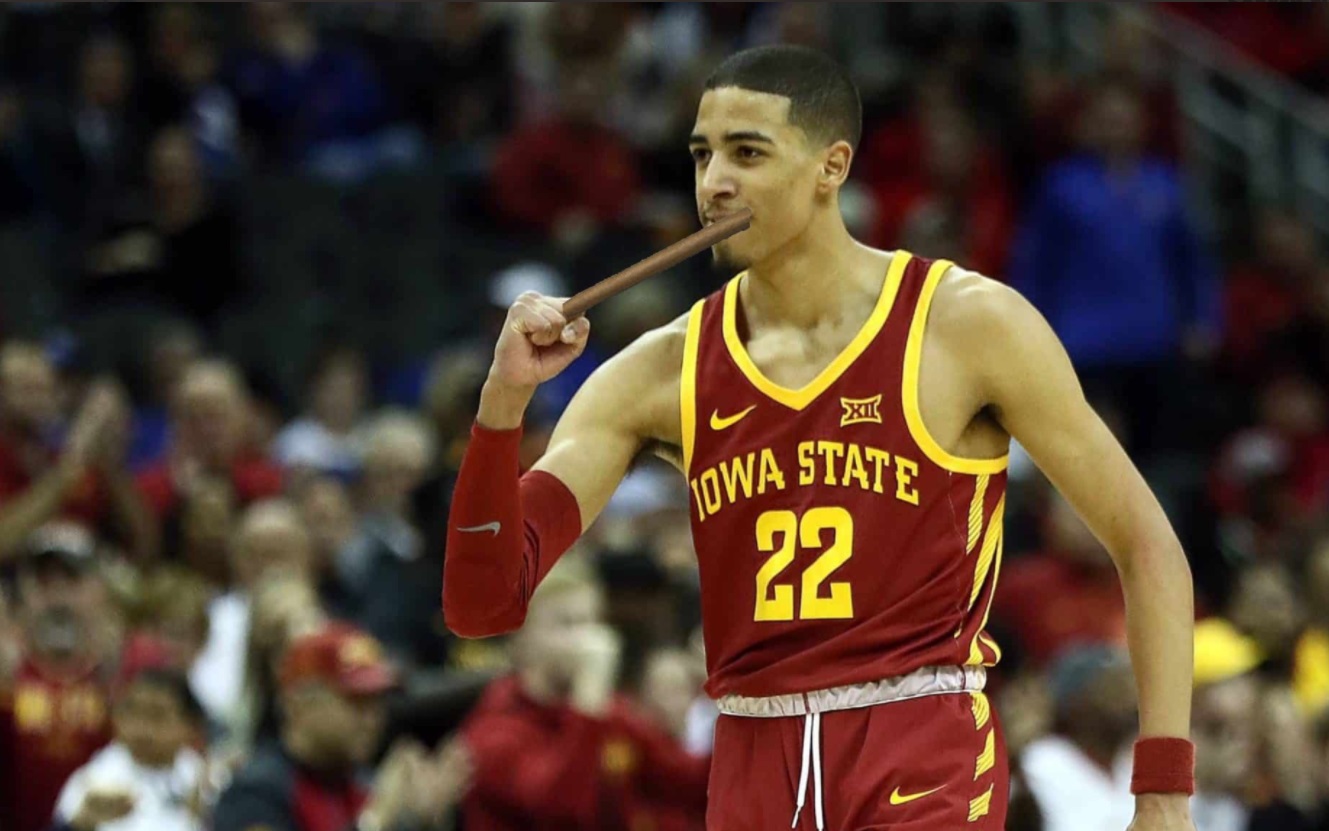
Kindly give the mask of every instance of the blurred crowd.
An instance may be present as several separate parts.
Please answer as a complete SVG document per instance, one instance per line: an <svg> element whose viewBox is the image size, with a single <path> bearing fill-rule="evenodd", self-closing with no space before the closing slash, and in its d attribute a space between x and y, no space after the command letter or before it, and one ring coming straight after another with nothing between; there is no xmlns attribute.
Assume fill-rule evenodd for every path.
<svg viewBox="0 0 1329 831"><path fill-rule="evenodd" d="M704 697L695 568L683 483L649 462L634 468L597 523L536 594L525 629L501 641L460 641L446 632L439 607L448 502L504 309L524 289L567 295L695 228L685 139L704 77L722 56L745 46L784 41L821 47L849 65L864 95L865 135L841 203L852 232L870 244L956 260L1021 289L1060 333L1092 399L1160 495L1184 542L1198 585L1193 733L1199 749L1195 814L1199 831L1329 829L1329 276L1319 242L1296 211L1274 203L1249 212L1241 238L1216 239L1189 207L1182 124L1165 51L1132 11L1106 16L1099 65L1086 74L1024 50L1018 12L1002 4L15 4L0 11L0 235L35 236L42 304L12 286L31 263L0 247L0 831L179 831L580 828L677 831L702 828L714 708ZM1006 654L991 683L1014 759L1011 830L1124 830L1131 816L1129 753L1136 717L1120 588L1109 556L1016 447L1012 462L1005 564L990 624ZM1329 7L1306 4L1162 4L1292 80L1321 93L1329 73ZM591 349L539 397L526 423L523 466L537 460L559 411L594 366L719 283L695 262L597 309ZM344 195L396 181L365 237L318 229L291 260L265 257L308 214L355 213L358 201L259 200L264 186L309 181ZM382 344L416 307L443 305L454 322L420 350ZM417 294L393 295L419 246L438 238L462 251ZM365 295L338 293L346 258L374 277ZM500 256L465 256L475 240L497 241ZM310 307L326 325L291 339ZM284 291L284 269L315 277ZM292 341L292 353L249 347Z"/></svg>

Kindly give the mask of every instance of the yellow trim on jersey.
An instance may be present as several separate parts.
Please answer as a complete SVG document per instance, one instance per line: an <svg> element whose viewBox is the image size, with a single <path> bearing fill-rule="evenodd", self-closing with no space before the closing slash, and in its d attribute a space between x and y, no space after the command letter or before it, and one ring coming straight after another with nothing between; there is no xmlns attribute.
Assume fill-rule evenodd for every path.
<svg viewBox="0 0 1329 831"><path fill-rule="evenodd" d="M975 764L975 768L974 781L977 781L985 773L991 770L995 767L995 729L989 729L986 734L984 750L977 758Z"/></svg>
<svg viewBox="0 0 1329 831"><path fill-rule="evenodd" d="M990 702L986 695L981 691L971 691L971 700L975 723L975 730L978 731L988 724L990 717Z"/></svg>
<svg viewBox="0 0 1329 831"><path fill-rule="evenodd" d="M991 806L991 802L995 786L989 786L985 793L970 801L968 822L973 823L990 813Z"/></svg>
<svg viewBox="0 0 1329 831"><path fill-rule="evenodd" d="M970 648L969 664L974 665L994 664L1000 660L1000 653L991 639L985 637L984 629L987 625L994 599L998 581L1004 547L1004 535L999 534L996 549L995 561L992 566L992 584L978 629ZM980 645L984 641L994 648L994 661L989 662L984 658Z"/></svg>
<svg viewBox="0 0 1329 831"><path fill-rule="evenodd" d="M727 284L724 295L723 334L728 351L742 372L759 391L775 401L795 410L802 410L835 382L867 348L884 325L889 315L902 280L905 267L913 255L898 250L891 259L881 293L868 319L858 333L833 361L806 385L796 390L782 386L768 379L751 359L737 332L736 316L740 282L748 272L740 273Z"/></svg>
<svg viewBox="0 0 1329 831"><path fill-rule="evenodd" d="M968 529L966 549L966 555L972 552L979 539L982 529L983 509L990 478L989 474L982 474L977 477L974 496L972 500L968 517Z"/></svg>
<svg viewBox="0 0 1329 831"><path fill-rule="evenodd" d="M968 606L971 609L978 598L993 562L996 551L1002 537L1005 500L1004 493L994 509L984 536L982 545L975 566L975 575Z"/></svg>
<svg viewBox="0 0 1329 831"><path fill-rule="evenodd" d="M690 310L684 344L683 357L680 380L681 434L684 475L688 475L690 468L695 439L696 413L696 387L698 352L703 308L705 303L704 299L696 302Z"/></svg>
<svg viewBox="0 0 1329 831"><path fill-rule="evenodd" d="M929 269L911 324L905 354L902 396L904 414L911 436L932 462L951 472L971 474L994 474L1004 471L1008 465L1009 453L998 458L978 459L958 457L943 449L928 431L922 419L918 395L920 369L925 328L932 299L941 279L953 263L939 259Z"/></svg>

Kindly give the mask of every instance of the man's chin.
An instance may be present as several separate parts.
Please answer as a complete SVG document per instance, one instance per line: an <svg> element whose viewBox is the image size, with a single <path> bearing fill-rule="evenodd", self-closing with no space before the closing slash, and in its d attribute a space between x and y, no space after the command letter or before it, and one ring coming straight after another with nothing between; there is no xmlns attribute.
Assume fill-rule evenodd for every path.
<svg viewBox="0 0 1329 831"><path fill-rule="evenodd" d="M723 252L716 250L713 255L711 262L711 270L720 276L731 276L750 267L751 263L746 259L737 257L728 252Z"/></svg>

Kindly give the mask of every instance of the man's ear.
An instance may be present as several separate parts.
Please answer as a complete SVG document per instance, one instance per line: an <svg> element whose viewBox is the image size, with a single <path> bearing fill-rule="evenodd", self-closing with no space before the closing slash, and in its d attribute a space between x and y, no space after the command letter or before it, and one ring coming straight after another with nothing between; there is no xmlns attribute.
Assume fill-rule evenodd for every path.
<svg viewBox="0 0 1329 831"><path fill-rule="evenodd" d="M824 151L819 180L820 187L828 190L837 189L844 184L848 176L854 152L849 143L843 140L837 140Z"/></svg>

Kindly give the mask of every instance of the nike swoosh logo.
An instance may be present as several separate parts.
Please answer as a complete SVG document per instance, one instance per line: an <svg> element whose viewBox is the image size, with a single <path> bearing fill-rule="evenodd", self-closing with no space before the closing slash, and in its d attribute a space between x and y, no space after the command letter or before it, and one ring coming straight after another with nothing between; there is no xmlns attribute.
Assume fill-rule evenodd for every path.
<svg viewBox="0 0 1329 831"><path fill-rule="evenodd" d="M905 795L901 793L898 787L890 794L889 800L891 805L896 806L906 804L933 794L944 788L944 785L937 788L917 793Z"/></svg>
<svg viewBox="0 0 1329 831"><path fill-rule="evenodd" d="M747 408L733 415L725 417L720 417L717 409L713 412L710 419L711 429L717 431L723 430L737 423L749 414L757 405L752 405Z"/></svg>
<svg viewBox="0 0 1329 831"><path fill-rule="evenodd" d="M456 529L460 532L472 533L492 531L494 536L498 536L501 529L501 523L497 521L493 521L485 524L471 527L459 527Z"/></svg>

